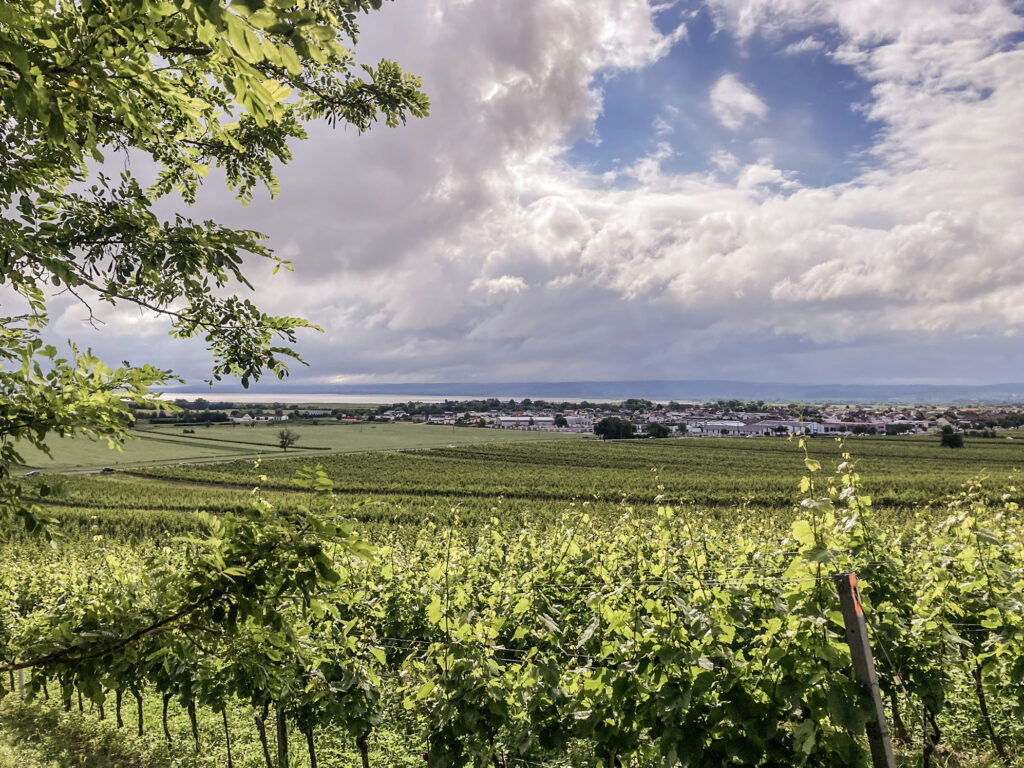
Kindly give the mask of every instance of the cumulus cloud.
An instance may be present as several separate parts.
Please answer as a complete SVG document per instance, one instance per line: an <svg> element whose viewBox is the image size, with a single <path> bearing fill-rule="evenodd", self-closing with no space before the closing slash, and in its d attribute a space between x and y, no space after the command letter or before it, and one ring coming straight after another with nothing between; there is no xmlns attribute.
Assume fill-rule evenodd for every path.
<svg viewBox="0 0 1024 768"><path fill-rule="evenodd" d="M484 290L490 295L505 293L519 293L527 287L523 278L509 275L503 275L497 278L476 278L471 285L471 290Z"/></svg>
<svg viewBox="0 0 1024 768"><path fill-rule="evenodd" d="M724 127L734 131L741 128L750 121L763 118L768 112L767 106L750 87L741 82L735 73L726 73L717 80L710 90L709 99L711 110Z"/></svg>
<svg viewBox="0 0 1024 768"><path fill-rule="evenodd" d="M729 151L722 149L718 149L711 153L709 159L710 163L720 171L727 173L735 170L739 165L739 161L737 157Z"/></svg>
<svg viewBox="0 0 1024 768"><path fill-rule="evenodd" d="M363 381L621 378L894 379L944 377L950 358L985 350L992 377L1019 375L1019 357L1004 337L1024 327L1024 228L1019 213L1024 207L1024 146L1017 137L1024 112L1024 49L1011 37L1024 27L1008 2L909 0L887 6L883 15L870 0L708 0L720 33L746 42L757 36L809 50L827 34L831 57L870 85L870 98L860 107L879 129L861 174L842 184L806 186L768 154L751 164L727 134L701 171L676 171L677 151L652 129L652 150L618 170L600 175L569 163L565 149L593 134L605 104L605 78L658 61L684 33L662 34L642 0L595 0L586 4L544 0L405 0L366 20L360 51L368 61L387 54L422 76L433 103L432 116L394 131L377 129L364 136L316 127L282 176L283 196L274 204L257 202L241 213L226 194L205 192L202 215L268 231L273 245L290 247L297 271L271 279L256 269L257 297L268 310L307 316L326 330L302 343L314 380L343 374ZM768 116L768 106L731 71L717 79L709 93L711 111L727 130L736 131Z"/></svg>

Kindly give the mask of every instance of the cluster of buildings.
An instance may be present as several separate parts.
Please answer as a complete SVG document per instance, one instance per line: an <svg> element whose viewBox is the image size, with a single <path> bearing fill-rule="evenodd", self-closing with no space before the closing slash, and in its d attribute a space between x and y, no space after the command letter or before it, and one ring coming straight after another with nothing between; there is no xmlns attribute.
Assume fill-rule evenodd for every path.
<svg viewBox="0 0 1024 768"><path fill-rule="evenodd" d="M270 422L287 421L291 418L309 418L328 417L332 416L332 412L327 410L315 409L294 410L290 415L281 409L277 409L273 412L264 411L258 412L243 412L233 409L228 416L228 422L247 424L261 422Z"/></svg>
<svg viewBox="0 0 1024 768"><path fill-rule="evenodd" d="M186 424L201 420L250 424L324 418L347 422L376 421L556 432L592 433L602 419L613 417L633 423L638 435L645 435L650 424L664 425L672 436L765 437L804 434L813 436L917 434L950 431L994 435L993 429L1024 427L1024 406L970 407L821 406L796 404L773 405L762 402L721 401L701 404L658 403L636 399L613 404L493 400L449 401L442 404L410 402L368 410L350 409L287 408L281 404L244 409L229 403L192 403L176 420ZM157 419L159 414L138 412L139 416Z"/></svg>
<svg viewBox="0 0 1024 768"><path fill-rule="evenodd" d="M674 435L727 437L765 437L803 434L814 436L920 434L952 429L958 431L993 428L1003 424L1008 414L1024 415L1018 407L1006 410L978 409L935 409L876 407L854 408L843 407L773 406L758 410L741 410L716 407L712 405L671 407L651 403L638 407L625 407L621 405L591 405L575 408L538 405L527 409L513 407L484 410L461 410L456 403L449 403L451 409L440 413L411 413L401 408L384 410L375 416L376 420L421 422L438 425L461 425L536 431L592 433L595 425L603 418L614 417L630 421L636 426L638 434L643 434L647 424L658 423L668 427Z"/></svg>

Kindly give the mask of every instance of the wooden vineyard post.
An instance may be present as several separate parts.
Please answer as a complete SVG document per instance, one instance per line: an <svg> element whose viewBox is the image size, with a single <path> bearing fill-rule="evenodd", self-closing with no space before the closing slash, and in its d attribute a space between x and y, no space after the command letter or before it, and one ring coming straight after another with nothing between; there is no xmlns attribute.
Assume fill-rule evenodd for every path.
<svg viewBox="0 0 1024 768"><path fill-rule="evenodd" d="M863 608L858 587L856 573L838 574L834 578L840 600L840 604L846 630L846 635L851 654L856 680L870 690L874 713L865 726L874 768L895 768L895 761L890 734L880 693L877 675L867 632Z"/></svg>

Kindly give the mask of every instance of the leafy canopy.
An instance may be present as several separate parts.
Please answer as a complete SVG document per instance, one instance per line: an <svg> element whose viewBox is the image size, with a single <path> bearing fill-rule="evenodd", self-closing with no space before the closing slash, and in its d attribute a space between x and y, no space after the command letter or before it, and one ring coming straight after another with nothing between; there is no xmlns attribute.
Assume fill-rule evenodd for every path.
<svg viewBox="0 0 1024 768"><path fill-rule="evenodd" d="M616 417L605 417L594 425L594 433L604 439L630 439L634 437L635 429L635 425L630 421Z"/></svg>
<svg viewBox="0 0 1024 768"><path fill-rule="evenodd" d="M296 444L300 438L300 435L294 431L288 428L284 428L278 431L278 442L281 448L285 450Z"/></svg>
<svg viewBox="0 0 1024 768"><path fill-rule="evenodd" d="M55 291L75 296L91 311L97 302L135 306L170 319L175 338L202 337L213 357L212 377L238 376L246 387L266 370L281 378L298 357L292 348L298 329L312 327L302 318L271 316L234 292L252 287L242 270L247 258L269 259L275 271L285 263L263 244L263 235L177 215L162 219L154 207L162 197L194 204L201 181L215 168L244 205L259 185L276 194L275 165L290 160L290 142L305 138L304 122L320 119L365 131L378 119L392 127L429 109L419 81L386 59L370 67L356 64L357 14L380 8L382 0L14 0L0 5L0 291L17 308L0 314L0 517L18 511L34 525L40 515L20 504L10 468L21 460L15 446L22 439L45 450L45 435L83 433L120 440L130 421L127 403L150 403L148 390L173 378L169 371L126 363L114 369L73 345L65 356L39 340L48 321L47 301ZM132 167L157 168L156 180L146 187Z"/></svg>

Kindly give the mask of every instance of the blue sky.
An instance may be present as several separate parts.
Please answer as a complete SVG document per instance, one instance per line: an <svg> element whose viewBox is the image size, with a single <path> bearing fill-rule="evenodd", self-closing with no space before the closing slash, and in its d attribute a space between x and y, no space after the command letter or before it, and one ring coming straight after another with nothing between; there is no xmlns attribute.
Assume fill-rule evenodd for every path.
<svg viewBox="0 0 1024 768"><path fill-rule="evenodd" d="M1024 380L1020 335L1024 327L1024 190L1019 171L1024 165L1024 22L1019 5L1005 0L903 0L883 7L872 0L715 0L650 3L644 0L397 0L365 18L357 55L366 62L389 56L421 77L432 102L431 117L392 130L378 126L365 135L314 124L280 175L282 194L274 202L262 196L244 210L211 179L191 215L260 230L296 270L273 278L264 264L251 266L256 300L270 312L304 315L325 329L302 337L299 348L311 365L294 373L298 385L417 381L535 381L676 378L868 383L988 383ZM162 322L128 311L107 312L101 333L89 332L80 309L69 303L55 324L53 335L77 337L110 357L172 365L193 383L210 367L203 345L169 341Z"/></svg>
<svg viewBox="0 0 1024 768"><path fill-rule="evenodd" d="M857 107L870 101L871 85L850 66L836 63L822 48L785 55L785 48L810 39L824 45L836 35L827 25L770 40L759 38L742 41L717 27L707 6L679 4L653 16L658 29L667 36L683 23L688 33L667 55L643 69L599 73L605 105L591 135L574 143L567 155L569 162L599 173L627 166L666 141L675 154L664 169L679 173L714 170L708 158L716 149L730 152L744 163L751 163L770 151L803 185L826 185L850 180L872 160L866 155L880 126ZM760 96L769 107L766 117L736 132L723 127L704 102L704 96L717 79L731 72Z"/></svg>

